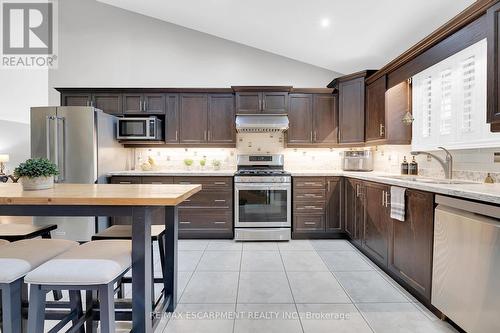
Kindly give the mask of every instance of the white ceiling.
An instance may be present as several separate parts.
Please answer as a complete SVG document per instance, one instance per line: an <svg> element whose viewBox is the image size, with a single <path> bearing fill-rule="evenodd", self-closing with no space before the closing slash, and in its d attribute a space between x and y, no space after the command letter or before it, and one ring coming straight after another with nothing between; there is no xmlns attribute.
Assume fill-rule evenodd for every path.
<svg viewBox="0 0 500 333"><path fill-rule="evenodd" d="M474 2L473 0L300 0L112 0L98 0L104 3L149 16L270 52L341 73L349 73L364 69L377 69L390 61Z"/></svg>

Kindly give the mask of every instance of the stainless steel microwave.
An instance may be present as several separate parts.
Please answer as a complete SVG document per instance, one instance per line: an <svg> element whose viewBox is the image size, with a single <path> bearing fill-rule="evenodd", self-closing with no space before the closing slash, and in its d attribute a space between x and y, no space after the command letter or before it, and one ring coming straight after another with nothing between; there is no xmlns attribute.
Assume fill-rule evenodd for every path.
<svg viewBox="0 0 500 333"><path fill-rule="evenodd" d="M117 125L117 140L162 140L162 120L156 117L144 117L140 118L128 117L118 118Z"/></svg>

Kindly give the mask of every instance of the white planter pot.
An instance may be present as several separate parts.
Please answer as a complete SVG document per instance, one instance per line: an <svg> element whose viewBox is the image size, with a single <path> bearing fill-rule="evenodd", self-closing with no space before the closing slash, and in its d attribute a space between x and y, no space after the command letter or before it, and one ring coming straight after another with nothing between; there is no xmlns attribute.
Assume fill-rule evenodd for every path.
<svg viewBox="0 0 500 333"><path fill-rule="evenodd" d="M29 191L30 190L40 190L49 189L54 187L54 179L53 175L48 177L34 177L36 178L21 177L20 179L21 185L22 183L23 190Z"/></svg>

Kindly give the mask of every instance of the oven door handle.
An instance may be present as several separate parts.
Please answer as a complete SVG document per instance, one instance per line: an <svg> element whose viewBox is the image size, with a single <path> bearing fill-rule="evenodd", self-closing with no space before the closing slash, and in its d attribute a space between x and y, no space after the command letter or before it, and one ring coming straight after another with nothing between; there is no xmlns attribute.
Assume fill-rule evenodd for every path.
<svg viewBox="0 0 500 333"><path fill-rule="evenodd" d="M291 184L289 184L289 183L285 185L276 183L261 183L257 184L241 183L236 183L235 185L235 189L238 190L253 190L257 189L272 190L291 190Z"/></svg>

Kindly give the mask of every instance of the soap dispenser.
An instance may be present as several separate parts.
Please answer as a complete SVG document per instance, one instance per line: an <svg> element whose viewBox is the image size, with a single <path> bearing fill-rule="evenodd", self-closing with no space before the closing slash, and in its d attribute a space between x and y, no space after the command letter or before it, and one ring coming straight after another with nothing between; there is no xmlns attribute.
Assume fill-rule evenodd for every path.
<svg viewBox="0 0 500 333"><path fill-rule="evenodd" d="M409 165L409 172L407 172L411 175L418 175L418 164L415 159L415 156L413 156L411 163Z"/></svg>
<svg viewBox="0 0 500 333"><path fill-rule="evenodd" d="M408 174L409 166L409 165L406 159L406 157L405 155L402 163L401 166L401 173L402 175L406 175Z"/></svg>

